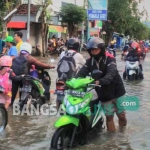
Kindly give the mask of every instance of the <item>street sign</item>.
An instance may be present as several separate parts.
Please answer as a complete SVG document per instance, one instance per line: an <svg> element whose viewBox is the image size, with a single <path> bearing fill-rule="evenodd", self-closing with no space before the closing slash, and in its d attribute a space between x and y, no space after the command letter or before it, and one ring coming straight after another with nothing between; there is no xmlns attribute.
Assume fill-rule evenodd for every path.
<svg viewBox="0 0 150 150"><path fill-rule="evenodd" d="M88 18L88 20L107 20L107 10L87 10Z"/></svg>

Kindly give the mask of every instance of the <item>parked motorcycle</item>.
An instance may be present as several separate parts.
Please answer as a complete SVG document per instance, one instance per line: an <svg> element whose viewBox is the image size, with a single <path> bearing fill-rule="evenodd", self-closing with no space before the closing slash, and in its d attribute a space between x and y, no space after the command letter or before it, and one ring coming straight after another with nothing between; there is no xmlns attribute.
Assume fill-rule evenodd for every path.
<svg viewBox="0 0 150 150"><path fill-rule="evenodd" d="M101 113L102 108L100 103L98 103L96 109L96 113L92 114L90 106L94 94L90 91L95 88L96 84L93 84L94 80L93 78L80 78L76 79L74 78L66 82L67 90L65 90L65 95L62 106L63 110L67 113L56 121L55 126L57 128L58 128L55 132L52 138L50 150L55 150L71 148L77 144L77 143L84 144L83 139L86 139L87 133L91 131L102 131L103 127L102 128L103 124L104 121L102 116Z"/></svg>
<svg viewBox="0 0 150 150"><path fill-rule="evenodd" d="M51 55L58 55L58 57L61 53L61 52L65 51L66 48L65 45L61 45L60 47L53 47L50 43L48 46L47 53Z"/></svg>
<svg viewBox="0 0 150 150"><path fill-rule="evenodd" d="M127 76L128 80L130 80L143 79L143 75L140 67L138 66L140 65L138 59L136 58L130 57L126 59L126 63L125 72L123 73L123 77L125 80Z"/></svg>

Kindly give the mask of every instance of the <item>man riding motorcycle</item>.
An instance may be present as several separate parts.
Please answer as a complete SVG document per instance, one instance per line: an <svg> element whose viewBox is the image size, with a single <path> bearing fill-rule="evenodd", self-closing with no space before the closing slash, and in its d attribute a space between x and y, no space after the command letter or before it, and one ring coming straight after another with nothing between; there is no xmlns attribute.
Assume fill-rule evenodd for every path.
<svg viewBox="0 0 150 150"><path fill-rule="evenodd" d="M65 55L69 54L73 55L72 57L74 58L76 67L75 72L76 74L85 63L86 62L83 56L79 53L78 54L79 47L80 49L80 44L78 39L76 38L70 38L67 43L67 48L68 50L62 52L60 56L60 61ZM62 97L57 95L56 103L57 107L57 109L59 109L61 102L63 98ZM64 83L66 79L60 75L59 74L58 72L58 80L59 82L63 82Z"/></svg>
<svg viewBox="0 0 150 150"><path fill-rule="evenodd" d="M128 60L129 57L133 57L135 61L139 61L140 62L140 61L143 57L143 54L140 50L139 52L140 46L137 42L133 42L131 45L129 52L127 55L125 60ZM139 68L140 66L141 72L139 73L141 73L143 77L142 70L143 72L142 64L140 63ZM126 79L126 71L124 71L123 76L124 79Z"/></svg>
<svg viewBox="0 0 150 150"><path fill-rule="evenodd" d="M45 63L43 63L37 59L31 56L32 48L32 47L29 43L25 42L21 45L20 50L20 56L18 57L23 57L27 60L28 64L28 70L30 70L31 65L35 65L37 69L37 67L38 67L42 69L50 69L55 67L50 65L49 65ZM12 95L11 104L12 106L16 97L17 93L19 87L22 87L22 81L17 82L13 81L12 84Z"/></svg>
<svg viewBox="0 0 150 150"><path fill-rule="evenodd" d="M113 58L109 56L108 57L106 52L105 54L105 44L103 40L95 37L96 38L92 38L88 41L87 48L89 55L90 53L91 58L89 58L86 62L86 63L77 74L76 77L85 77L91 72L98 69L102 72L102 76L98 77L100 79L94 82L98 85L101 85L101 87L97 87L95 88L98 95L98 100L94 101L95 105L99 102L99 99L102 103L102 107L106 116L106 122L108 131L114 131L116 130L115 125L113 120L114 116L114 112L116 112L119 119L119 124L122 128L122 126L126 126L127 121L126 120L125 113L123 108L118 107L117 102L118 104L120 100L119 98L125 94L125 89L123 83L119 74L116 67L115 58ZM94 104L90 105L93 106L93 105Z"/></svg>

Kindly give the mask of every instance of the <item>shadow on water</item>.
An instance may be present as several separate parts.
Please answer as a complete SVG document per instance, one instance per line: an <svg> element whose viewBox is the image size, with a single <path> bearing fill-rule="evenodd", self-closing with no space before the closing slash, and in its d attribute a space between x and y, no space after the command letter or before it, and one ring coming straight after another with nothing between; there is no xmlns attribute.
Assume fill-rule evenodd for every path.
<svg viewBox="0 0 150 150"><path fill-rule="evenodd" d="M117 130L115 133L108 133L105 131L101 133L93 134L89 135L90 139L87 145L83 146L79 146L74 149L79 150L135 150L150 150L150 131L149 127L150 123L150 101L149 97L150 93L150 67L149 65L150 59L148 58L150 54L148 54L143 66L144 70L144 80L140 81L132 81L134 82L124 81L124 84L127 92L126 95L138 96L140 100L140 108L136 111L127 111L126 113L128 124L125 131L123 132L118 129ZM54 116L14 116L12 111L10 109L9 114L9 123L6 129L3 133L0 133L0 150L48 150L50 145L50 141L53 134L55 130L53 126L55 121L58 118ZM56 76L56 71L49 71L52 79L52 89L56 88L55 87ZM123 61L120 60L119 54L117 59L118 65L117 63L118 70L123 70L125 65ZM115 122L117 129L118 127L118 121L115 115ZM53 103L55 103L55 97L53 94L52 97ZM119 72L122 77L122 71L119 71Z"/></svg>

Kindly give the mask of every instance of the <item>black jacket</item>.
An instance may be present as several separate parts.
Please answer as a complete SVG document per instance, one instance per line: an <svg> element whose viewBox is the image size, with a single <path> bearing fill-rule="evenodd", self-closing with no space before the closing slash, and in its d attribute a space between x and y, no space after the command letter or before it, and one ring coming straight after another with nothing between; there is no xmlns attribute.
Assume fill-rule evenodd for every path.
<svg viewBox="0 0 150 150"><path fill-rule="evenodd" d="M93 58L88 59L86 62L86 63L81 69L76 76L77 77L85 77L91 72L98 69L103 72L102 75L99 80L100 82L101 87L100 88L96 87L96 91L99 97L99 98L102 102L106 102L119 97L123 96L125 93L125 89L121 78L117 70L115 61L116 62L115 58L105 57L103 57L99 63Z"/></svg>
<svg viewBox="0 0 150 150"><path fill-rule="evenodd" d="M129 51L129 52L126 57L127 58L125 59L130 61L131 56L134 60L132 61L140 61L140 57L143 57L143 53L142 52L138 52L134 50L133 50Z"/></svg>

